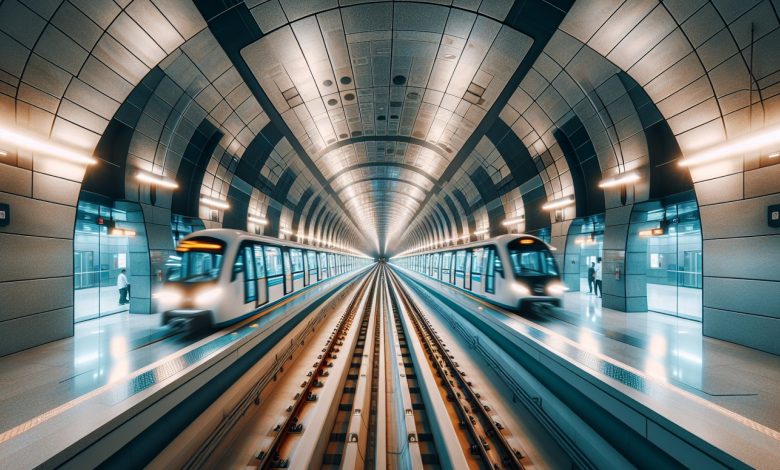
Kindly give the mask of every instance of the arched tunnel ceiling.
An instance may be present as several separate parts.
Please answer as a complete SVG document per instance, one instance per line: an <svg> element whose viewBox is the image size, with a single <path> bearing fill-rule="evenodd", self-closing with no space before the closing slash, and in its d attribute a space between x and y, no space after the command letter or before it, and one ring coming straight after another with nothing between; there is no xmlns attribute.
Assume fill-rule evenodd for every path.
<svg viewBox="0 0 780 470"><path fill-rule="evenodd" d="M306 2L281 2L281 13L261 5L251 11L265 35L241 50L241 55L273 107L355 219L368 223L361 226L378 247L397 244L402 232L422 210L439 181L457 159L493 108L501 109L506 103L508 85L516 86L518 69L535 39L505 22L518 7L510 1L473 2L473 7L456 7L413 2L381 2L341 7L319 8ZM562 15L552 15L550 30L554 30Z"/></svg>

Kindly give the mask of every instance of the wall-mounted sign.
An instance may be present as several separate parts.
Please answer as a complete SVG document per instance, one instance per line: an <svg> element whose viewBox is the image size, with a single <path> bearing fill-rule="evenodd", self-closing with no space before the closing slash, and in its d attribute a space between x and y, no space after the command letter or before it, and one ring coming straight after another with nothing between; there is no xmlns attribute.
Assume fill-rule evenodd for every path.
<svg viewBox="0 0 780 470"><path fill-rule="evenodd" d="M780 204L776 205L772 205L768 206L768 226L777 228L780 227Z"/></svg>
<svg viewBox="0 0 780 470"><path fill-rule="evenodd" d="M11 218L10 211L10 207L8 204L4 204L0 203L0 226L9 226Z"/></svg>

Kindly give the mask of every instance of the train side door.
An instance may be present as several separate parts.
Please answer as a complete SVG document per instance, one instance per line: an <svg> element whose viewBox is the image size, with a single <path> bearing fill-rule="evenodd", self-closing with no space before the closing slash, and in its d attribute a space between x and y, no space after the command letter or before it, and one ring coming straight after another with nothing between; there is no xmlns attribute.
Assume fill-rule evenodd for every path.
<svg viewBox="0 0 780 470"><path fill-rule="evenodd" d="M284 295L291 293L293 290L293 276L291 266L289 249L283 248L283 257L284 279Z"/></svg>
<svg viewBox="0 0 780 470"><path fill-rule="evenodd" d="M245 243L242 247L244 266L244 304L251 304L252 307L256 306L257 294L257 289L256 266L254 258L254 251L252 245Z"/></svg>
<svg viewBox="0 0 780 470"><path fill-rule="evenodd" d="M449 269L449 277L448 282L451 284L455 284L455 256L454 252L450 252Z"/></svg>
<svg viewBox="0 0 780 470"><path fill-rule="evenodd" d="M488 247L484 256L484 267L483 271L485 275L484 284L484 290L486 293L493 294L495 293L495 268L496 250L492 247Z"/></svg>
<svg viewBox="0 0 780 470"><path fill-rule="evenodd" d="M274 301L280 298L284 295L283 287L284 281L284 273L282 259L281 248L274 246L268 246L264 246L266 270L266 283L268 291L268 301Z"/></svg>
<svg viewBox="0 0 780 470"><path fill-rule="evenodd" d="M464 285L467 290L472 290L472 271L471 267L473 255L471 250L466 250L465 257L464 281Z"/></svg>
<svg viewBox="0 0 780 470"><path fill-rule="evenodd" d="M319 279L322 280L328 278L327 267L327 257L326 253L322 252L319 255L319 261L318 265L319 271Z"/></svg>
<svg viewBox="0 0 780 470"><path fill-rule="evenodd" d="M307 259L308 267L307 265L308 273L308 278L310 283L315 283L318 279L317 277L318 273L317 260L317 256L316 252L309 250L307 253Z"/></svg>
<svg viewBox="0 0 780 470"><path fill-rule="evenodd" d="M309 263L308 255L309 251L305 250L304 252L303 250L303 263L304 275L303 280L304 286L308 286L310 284Z"/></svg>
<svg viewBox="0 0 780 470"><path fill-rule="evenodd" d="M257 279L257 301L256 306L260 306L268 302L268 290L264 254L262 245L256 243L253 247L254 251L255 267L255 272Z"/></svg>

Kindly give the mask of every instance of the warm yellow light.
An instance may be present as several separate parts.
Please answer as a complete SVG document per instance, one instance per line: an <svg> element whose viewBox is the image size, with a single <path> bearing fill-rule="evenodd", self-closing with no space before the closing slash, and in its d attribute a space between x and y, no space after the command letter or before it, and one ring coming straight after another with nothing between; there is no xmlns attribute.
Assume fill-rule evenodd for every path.
<svg viewBox="0 0 780 470"><path fill-rule="evenodd" d="M461 239L468 239L471 235L468 233L463 234L460 238Z"/></svg>
<svg viewBox="0 0 780 470"><path fill-rule="evenodd" d="M527 238L525 239L521 239L520 242L521 244L526 245L532 244L534 243L534 239Z"/></svg>
<svg viewBox="0 0 780 470"><path fill-rule="evenodd" d="M230 206L227 202L217 199L210 198L210 197L203 196L200 198L200 202L205 205L211 207L226 210L230 208Z"/></svg>
<svg viewBox="0 0 780 470"><path fill-rule="evenodd" d="M171 189L178 189L178 184L174 181L167 179L162 176L152 174L145 172L138 172L136 175L136 179L140 181L154 185L163 187Z"/></svg>
<svg viewBox="0 0 780 470"><path fill-rule="evenodd" d="M248 221L259 225L264 225L268 224L268 221L265 217L248 216Z"/></svg>
<svg viewBox="0 0 780 470"><path fill-rule="evenodd" d="M501 224L505 226L514 225L521 223L525 220L525 215L521 215L519 216L504 220Z"/></svg>
<svg viewBox="0 0 780 470"><path fill-rule="evenodd" d="M568 196L563 198L549 201L542 206L542 210L552 210L561 208L565 207L574 203L574 197Z"/></svg>
<svg viewBox="0 0 780 470"><path fill-rule="evenodd" d="M489 232L489 229L484 229L476 231L474 233L475 236L478 236L486 234Z"/></svg>
<svg viewBox="0 0 780 470"><path fill-rule="evenodd" d="M292 235L293 234L292 230L291 230L287 228L282 228L281 227L280 232L288 235Z"/></svg>
<svg viewBox="0 0 780 470"><path fill-rule="evenodd" d="M605 179L600 182L598 186L601 188L609 188L619 186L636 182L640 180L641 178L639 174L635 172L627 172Z"/></svg>
<svg viewBox="0 0 780 470"><path fill-rule="evenodd" d="M780 152L775 152L768 155L768 158L772 159L780 157Z"/></svg>
<svg viewBox="0 0 780 470"><path fill-rule="evenodd" d="M136 235L136 232L132 230L126 229L117 228L113 228L112 230L111 228L109 235L112 236L121 236L132 237Z"/></svg>
<svg viewBox="0 0 780 470"><path fill-rule="evenodd" d="M780 144L780 126L763 130L740 138L732 139L721 144L704 150L684 159L679 162L679 165L685 167L705 163L719 159L743 155L750 152L760 150L766 147L770 147Z"/></svg>
<svg viewBox="0 0 780 470"><path fill-rule="evenodd" d="M97 160L90 156L56 144L51 143L42 138L30 136L8 128L0 127L0 141L5 142L19 148L53 157L89 165L96 164Z"/></svg>
<svg viewBox="0 0 780 470"><path fill-rule="evenodd" d="M196 250L221 250L222 246L218 244L209 243L193 241L182 241L176 251L187 251L195 249Z"/></svg>
<svg viewBox="0 0 780 470"><path fill-rule="evenodd" d="M662 228L652 228L654 229L650 229L639 231L638 234L639 236L644 237L657 236L664 235L664 229Z"/></svg>

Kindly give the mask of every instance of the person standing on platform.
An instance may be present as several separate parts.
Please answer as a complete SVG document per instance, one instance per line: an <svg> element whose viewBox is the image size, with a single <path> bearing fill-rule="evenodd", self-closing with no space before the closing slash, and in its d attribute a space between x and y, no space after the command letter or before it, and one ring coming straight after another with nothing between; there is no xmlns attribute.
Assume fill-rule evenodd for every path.
<svg viewBox="0 0 780 470"><path fill-rule="evenodd" d="M588 276L589 294L592 294L593 292L594 285L595 281L595 262L591 262L591 266L588 269Z"/></svg>
<svg viewBox="0 0 780 470"><path fill-rule="evenodd" d="M117 287L119 291L119 305L125 305L129 303L128 297L129 283L126 274L126 270L122 269L117 279Z"/></svg>
<svg viewBox="0 0 780 470"><path fill-rule="evenodd" d="M595 285L596 295L601 298L603 294L602 283L602 258L598 256L595 268Z"/></svg>

